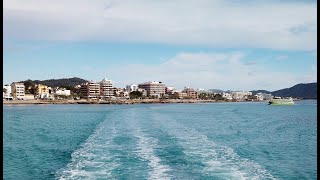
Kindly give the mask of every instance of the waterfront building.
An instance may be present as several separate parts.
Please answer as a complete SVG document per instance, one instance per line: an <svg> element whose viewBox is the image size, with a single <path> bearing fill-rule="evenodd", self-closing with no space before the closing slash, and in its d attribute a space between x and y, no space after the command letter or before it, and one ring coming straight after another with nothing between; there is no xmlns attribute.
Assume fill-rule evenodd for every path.
<svg viewBox="0 0 320 180"><path fill-rule="evenodd" d="M126 88L126 89L129 93L133 91L137 91L139 87L138 86L137 84L129 84L131 85L127 85Z"/></svg>
<svg viewBox="0 0 320 180"><path fill-rule="evenodd" d="M113 88L113 93L114 91L115 96L119 97L123 97L124 96L124 92L127 90L123 88Z"/></svg>
<svg viewBox="0 0 320 180"><path fill-rule="evenodd" d="M64 89L59 89L55 91L55 94L58 95L70 96L71 94L70 90Z"/></svg>
<svg viewBox="0 0 320 180"><path fill-rule="evenodd" d="M34 100L35 98L33 94L25 94L25 99L23 100Z"/></svg>
<svg viewBox="0 0 320 180"><path fill-rule="evenodd" d="M50 94L51 89L52 88L45 85L40 84L36 84L35 86L36 90L37 98L46 99L48 99Z"/></svg>
<svg viewBox="0 0 320 180"><path fill-rule="evenodd" d="M3 86L4 91L3 92L3 100L13 100L13 98L11 94L11 86L7 84Z"/></svg>
<svg viewBox="0 0 320 180"><path fill-rule="evenodd" d="M81 97L91 99L98 99L100 96L100 84L94 81L88 81L90 82L83 83L80 88L80 91Z"/></svg>
<svg viewBox="0 0 320 180"><path fill-rule="evenodd" d="M222 95L222 97L228 100L232 100L232 95L229 93L223 92Z"/></svg>
<svg viewBox="0 0 320 180"><path fill-rule="evenodd" d="M11 92L13 96L13 99L19 100L23 100L25 97L25 87L23 83L15 82L14 81L11 85Z"/></svg>
<svg viewBox="0 0 320 180"><path fill-rule="evenodd" d="M147 96L152 97L152 96L157 97L162 97L165 93L165 85L161 82L154 81L152 82L148 82L141 84L138 85L138 87L146 90L147 92Z"/></svg>
<svg viewBox="0 0 320 180"><path fill-rule="evenodd" d="M248 96L252 95L252 92L246 91L236 91L231 93L232 97L232 99L238 100L242 100L247 98Z"/></svg>
<svg viewBox="0 0 320 180"><path fill-rule="evenodd" d="M80 97L83 98L87 98L88 90L88 83L82 83L80 86Z"/></svg>
<svg viewBox="0 0 320 180"><path fill-rule="evenodd" d="M178 96L180 99L187 98L188 98L188 94L185 92L178 92Z"/></svg>
<svg viewBox="0 0 320 180"><path fill-rule="evenodd" d="M147 91L145 89L139 88L136 90L142 93L142 96L146 97L147 95Z"/></svg>
<svg viewBox="0 0 320 180"><path fill-rule="evenodd" d="M259 92L261 93L258 93L255 95L257 99L257 100L261 101L266 100L270 101L273 97L271 94L263 93Z"/></svg>
<svg viewBox="0 0 320 180"><path fill-rule="evenodd" d="M198 95L197 91L194 90L194 89L187 87L185 87L183 91L181 91L187 93L187 97L193 99L197 99Z"/></svg>
<svg viewBox="0 0 320 180"><path fill-rule="evenodd" d="M173 94L175 90L175 88L173 87L165 87L165 94Z"/></svg>
<svg viewBox="0 0 320 180"><path fill-rule="evenodd" d="M100 83L100 97L103 98L109 98L113 96L114 96L114 90L113 85L111 80L109 79L104 78Z"/></svg>

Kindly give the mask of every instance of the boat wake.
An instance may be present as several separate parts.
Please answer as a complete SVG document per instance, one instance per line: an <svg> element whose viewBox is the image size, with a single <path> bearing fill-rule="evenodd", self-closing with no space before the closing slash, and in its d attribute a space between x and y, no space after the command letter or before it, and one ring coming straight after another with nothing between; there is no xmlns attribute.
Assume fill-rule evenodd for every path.
<svg viewBox="0 0 320 180"><path fill-rule="evenodd" d="M138 179L175 179L180 176L191 178L195 176L201 177L223 179L276 179L269 172L256 162L239 156L232 148L215 143L204 134L179 122L173 117L167 117L166 114L162 114L152 111L147 113L148 118L141 118L147 114L141 115L133 110L127 110L124 116L116 116L112 119L107 119L99 125L92 135L87 139L80 149L76 150L72 154L71 162L64 168L57 171L56 176L57 179L95 179L99 178L108 179L126 179L134 177ZM169 153L176 150L176 147L182 147L177 151L181 152L178 157L183 161L174 161L185 164L172 163L172 155L168 154L164 158L164 153Z"/></svg>
<svg viewBox="0 0 320 180"><path fill-rule="evenodd" d="M155 155L154 150L156 148L160 148L158 147L157 146L157 140L151 137L146 137L146 135L139 129L137 129L135 136L139 139L137 144L138 148L137 152L138 156L148 161L148 165L151 169L148 174L148 179L161 179L163 180L170 179L170 176L166 172L170 171L170 167L161 163L161 159Z"/></svg>
<svg viewBox="0 0 320 180"><path fill-rule="evenodd" d="M201 173L207 176L216 177L222 177L228 179L276 179L266 170L262 166L255 162L245 158L240 157L232 148L225 146L216 144L212 141L205 135L199 132L194 129L186 127L179 123L174 121L174 120L163 117L159 118L161 115L157 114L155 118L159 119L159 123L161 122L164 129L172 136L176 137L181 146L184 148L184 153L189 156L193 157L200 160L205 166Z"/></svg>
<svg viewBox="0 0 320 180"><path fill-rule="evenodd" d="M112 171L120 164L115 161L115 156L110 151L118 148L117 144L111 143L117 134L117 131L115 127L115 122L112 122L110 127L110 122L104 120L98 127L90 137L86 141L81 147L81 148L74 151L71 156L71 161L65 168L61 169L56 172L56 179L88 179L103 178L112 179Z"/></svg>

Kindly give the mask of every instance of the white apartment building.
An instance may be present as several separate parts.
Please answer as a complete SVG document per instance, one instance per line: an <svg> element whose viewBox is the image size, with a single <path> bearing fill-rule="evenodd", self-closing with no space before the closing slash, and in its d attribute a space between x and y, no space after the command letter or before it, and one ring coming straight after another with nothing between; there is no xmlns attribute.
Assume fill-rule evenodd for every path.
<svg viewBox="0 0 320 180"><path fill-rule="evenodd" d="M148 82L141 84L138 85L138 87L146 90L147 92L147 96L152 97L150 96L162 97L165 93L165 85L161 82L154 81L152 82Z"/></svg>
<svg viewBox="0 0 320 180"><path fill-rule="evenodd" d="M127 84L126 89L129 93L133 91L137 91L139 87L138 86L137 84L130 84L132 85L128 85Z"/></svg>
<svg viewBox="0 0 320 180"><path fill-rule="evenodd" d="M136 90L142 93L142 96L147 96L147 91L145 89L139 88Z"/></svg>
<svg viewBox="0 0 320 180"><path fill-rule="evenodd" d="M3 92L3 99L8 100L12 100L13 98L11 94L11 86L7 84L3 86L3 90L4 88L6 92Z"/></svg>
<svg viewBox="0 0 320 180"><path fill-rule="evenodd" d="M114 95L114 90L113 85L111 80L109 79L104 78L100 83L100 97L102 98L106 98L113 97Z"/></svg>
<svg viewBox="0 0 320 180"><path fill-rule="evenodd" d="M222 93L222 97L228 100L232 100L232 95L228 93L224 93L226 92Z"/></svg>
<svg viewBox="0 0 320 180"><path fill-rule="evenodd" d="M55 94L58 95L70 96L71 94L70 90L63 89L59 89L55 91Z"/></svg>
<svg viewBox="0 0 320 180"><path fill-rule="evenodd" d="M261 101L266 100L270 100L274 97L270 94L264 93L259 92L261 93L257 93L255 96L257 97L257 100Z"/></svg>
<svg viewBox="0 0 320 180"><path fill-rule="evenodd" d="M252 92L246 91L235 91L237 92L232 92L231 95L232 95L232 99L239 100L247 98L249 95L252 95Z"/></svg>
<svg viewBox="0 0 320 180"><path fill-rule="evenodd" d="M23 83L13 82L11 85L11 92L13 96L13 99L22 100L25 98L25 87Z"/></svg>
<svg viewBox="0 0 320 180"><path fill-rule="evenodd" d="M167 87L165 87L165 94L173 94L176 89L174 88L176 87L169 86Z"/></svg>

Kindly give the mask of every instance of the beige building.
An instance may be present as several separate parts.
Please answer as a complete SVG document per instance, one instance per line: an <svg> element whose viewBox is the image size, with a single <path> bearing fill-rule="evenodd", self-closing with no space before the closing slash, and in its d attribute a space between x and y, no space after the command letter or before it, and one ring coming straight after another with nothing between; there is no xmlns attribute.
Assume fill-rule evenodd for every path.
<svg viewBox="0 0 320 180"><path fill-rule="evenodd" d="M15 82L11 84L11 91L13 98L14 99L18 100L22 100L25 99L25 87L23 83Z"/></svg>
<svg viewBox="0 0 320 180"><path fill-rule="evenodd" d="M49 98L50 95L49 90L50 88L51 90L51 88L45 85L39 84L35 85L35 86L37 94L37 97L42 99L45 98Z"/></svg>
<svg viewBox="0 0 320 180"><path fill-rule="evenodd" d="M181 91L187 93L187 97L193 99L197 99L198 95L197 91L194 90L194 89L187 87L185 87L183 91Z"/></svg>
<svg viewBox="0 0 320 180"><path fill-rule="evenodd" d="M180 99L187 98L188 98L188 94L185 92L178 92L178 95Z"/></svg>
<svg viewBox="0 0 320 180"><path fill-rule="evenodd" d="M165 93L165 86L162 82L158 82L154 81L152 82L148 82L141 84L138 85L138 87L146 90L147 92L147 96L151 97L152 96L158 97L158 98L163 96Z"/></svg>
<svg viewBox="0 0 320 180"><path fill-rule="evenodd" d="M107 79L104 78L100 83L100 97L103 98L109 98L113 96L114 96L114 90L113 85L111 80Z"/></svg>

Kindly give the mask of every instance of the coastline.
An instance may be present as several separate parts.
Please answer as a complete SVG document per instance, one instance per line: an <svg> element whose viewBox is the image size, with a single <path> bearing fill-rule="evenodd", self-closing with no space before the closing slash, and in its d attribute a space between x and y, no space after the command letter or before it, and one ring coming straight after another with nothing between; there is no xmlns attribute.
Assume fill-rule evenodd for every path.
<svg viewBox="0 0 320 180"><path fill-rule="evenodd" d="M153 104L174 103L211 103L232 102L264 102L262 101L224 101L206 100L186 99L134 99L130 100L119 100L99 101L78 100L23 100L19 100L3 101L3 105L24 104Z"/></svg>

